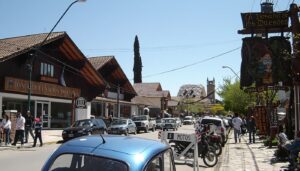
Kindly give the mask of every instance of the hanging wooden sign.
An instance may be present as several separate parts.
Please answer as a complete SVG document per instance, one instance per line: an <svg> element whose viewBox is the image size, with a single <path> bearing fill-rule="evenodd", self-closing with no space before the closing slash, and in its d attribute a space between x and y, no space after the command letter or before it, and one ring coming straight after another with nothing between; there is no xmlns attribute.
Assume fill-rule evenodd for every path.
<svg viewBox="0 0 300 171"><path fill-rule="evenodd" d="M283 12L265 13L241 13L243 23L243 27L247 29L248 28L270 28L279 27L281 28L288 27L289 16L287 11Z"/></svg>
<svg viewBox="0 0 300 171"><path fill-rule="evenodd" d="M289 15L288 11L281 11L283 12L263 13L241 13L241 14L243 25L244 30L241 30L237 32L240 34L253 34L262 33L269 32L267 33L276 32L286 32L290 31L289 27L288 26L289 19Z"/></svg>

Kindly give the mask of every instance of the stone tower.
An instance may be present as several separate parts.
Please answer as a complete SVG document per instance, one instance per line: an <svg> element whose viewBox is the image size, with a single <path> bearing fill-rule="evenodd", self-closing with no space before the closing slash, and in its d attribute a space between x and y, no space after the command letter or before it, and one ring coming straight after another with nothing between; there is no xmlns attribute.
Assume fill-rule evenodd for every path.
<svg viewBox="0 0 300 171"><path fill-rule="evenodd" d="M209 80L207 77L207 94L208 98L210 101L210 102L214 104L216 102L215 97L215 78L212 79L214 80Z"/></svg>

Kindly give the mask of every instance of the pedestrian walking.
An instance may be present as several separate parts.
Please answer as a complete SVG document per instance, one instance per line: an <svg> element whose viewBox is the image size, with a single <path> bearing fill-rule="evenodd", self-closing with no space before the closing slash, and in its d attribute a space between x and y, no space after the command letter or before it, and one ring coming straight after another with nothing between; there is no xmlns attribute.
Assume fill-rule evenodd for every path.
<svg viewBox="0 0 300 171"><path fill-rule="evenodd" d="M27 113L25 125L25 143L28 143L29 134L31 135L32 139L34 139L33 128L33 124L34 120L33 116L32 116L30 111L27 111Z"/></svg>
<svg viewBox="0 0 300 171"><path fill-rule="evenodd" d="M3 129L3 119L0 119L0 147L2 145L3 137L4 134Z"/></svg>
<svg viewBox="0 0 300 171"><path fill-rule="evenodd" d="M256 123L254 117L255 116L251 116L248 121L247 124L249 136L249 143L255 143L255 139L256 127Z"/></svg>
<svg viewBox="0 0 300 171"><path fill-rule="evenodd" d="M247 122L245 118L246 117L243 117L241 118L243 122L242 121L241 130L241 134L243 135L247 133Z"/></svg>
<svg viewBox="0 0 300 171"><path fill-rule="evenodd" d="M5 144L6 146L10 145L10 136L11 126L11 122L9 116L6 114L4 114L3 117L4 119L2 121L3 130L5 139Z"/></svg>
<svg viewBox="0 0 300 171"><path fill-rule="evenodd" d="M241 131L241 126L243 123L242 119L240 118L238 113L235 113L235 116L232 120L234 131L234 135L235 143L237 143L237 141L241 142L241 137L240 139Z"/></svg>
<svg viewBox="0 0 300 171"><path fill-rule="evenodd" d="M17 113L16 126L16 130L14 140L15 141L11 144L14 146L16 146L17 141L20 140L21 142L21 146L23 146L24 142L24 137L25 123L25 119L22 115L21 112L19 112Z"/></svg>
<svg viewBox="0 0 300 171"><path fill-rule="evenodd" d="M42 137L42 122L40 118L36 118L34 122L35 135L34 139L34 143L32 147L35 147L37 142L37 139L39 139L40 145L40 147L43 146Z"/></svg>

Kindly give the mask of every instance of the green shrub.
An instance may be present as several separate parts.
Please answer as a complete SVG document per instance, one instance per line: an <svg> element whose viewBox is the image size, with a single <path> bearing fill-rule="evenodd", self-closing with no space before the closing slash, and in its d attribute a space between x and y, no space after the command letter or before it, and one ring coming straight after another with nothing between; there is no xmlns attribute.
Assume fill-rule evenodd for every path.
<svg viewBox="0 0 300 171"><path fill-rule="evenodd" d="M267 137L263 142L264 146L269 146L270 141L270 137ZM277 146L279 143L277 138L274 138L271 143L272 146Z"/></svg>

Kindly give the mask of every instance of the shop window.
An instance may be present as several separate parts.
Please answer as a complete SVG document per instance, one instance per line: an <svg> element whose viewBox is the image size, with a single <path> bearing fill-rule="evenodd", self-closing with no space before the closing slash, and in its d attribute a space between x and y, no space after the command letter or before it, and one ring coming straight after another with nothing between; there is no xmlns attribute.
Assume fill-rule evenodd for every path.
<svg viewBox="0 0 300 171"><path fill-rule="evenodd" d="M91 114L95 116L97 118L106 116L105 115L105 103L101 102L92 102L91 105Z"/></svg>
<svg viewBox="0 0 300 171"><path fill-rule="evenodd" d="M54 66L50 64L45 63L41 63L40 73L43 77L44 76L54 77Z"/></svg>
<svg viewBox="0 0 300 171"><path fill-rule="evenodd" d="M65 128L70 126L71 124L71 118L72 104L64 103L60 103L52 102L51 105L51 117L50 121L51 125L51 128Z"/></svg>

